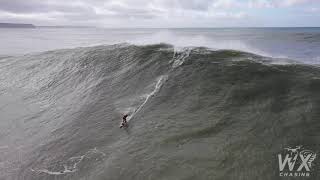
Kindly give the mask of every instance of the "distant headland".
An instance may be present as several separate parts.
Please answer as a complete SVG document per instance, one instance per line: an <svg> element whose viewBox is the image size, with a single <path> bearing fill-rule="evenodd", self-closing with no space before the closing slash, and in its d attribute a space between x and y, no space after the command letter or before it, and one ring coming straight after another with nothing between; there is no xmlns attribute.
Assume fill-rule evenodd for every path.
<svg viewBox="0 0 320 180"><path fill-rule="evenodd" d="M0 23L0 28L35 28L37 27L32 24L27 24L13 23Z"/></svg>

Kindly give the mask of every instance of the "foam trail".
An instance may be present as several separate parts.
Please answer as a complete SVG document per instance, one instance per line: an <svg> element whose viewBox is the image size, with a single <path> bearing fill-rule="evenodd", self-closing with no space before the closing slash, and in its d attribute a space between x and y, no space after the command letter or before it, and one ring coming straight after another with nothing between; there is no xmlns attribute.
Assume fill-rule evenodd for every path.
<svg viewBox="0 0 320 180"><path fill-rule="evenodd" d="M158 80L153 91L149 94L147 96L144 101L133 113L133 114L128 117L128 121L133 117L134 117L136 113L138 113L147 102L151 96L152 97L155 93L157 93L163 84L163 82L165 82L167 80L168 76L166 75L162 75Z"/></svg>
<svg viewBox="0 0 320 180"><path fill-rule="evenodd" d="M63 175L63 174L75 172L75 170L68 170L66 166L65 167L64 166L65 170L60 172L54 171L50 171L46 169L37 170L31 169L31 171L36 171L41 173L45 173L51 175Z"/></svg>
<svg viewBox="0 0 320 180"><path fill-rule="evenodd" d="M79 156L72 157L67 160L70 162L74 162L73 165L69 166L66 164L63 165L64 169L63 171L51 171L47 169L42 169L34 170L36 169L31 169L32 172L45 173L51 175L62 175L64 174L76 172L78 169L77 167L79 163L81 163L85 157L89 156L91 154L101 154L102 156L106 156L106 154L100 151L95 147L94 149L91 149L83 155Z"/></svg>
<svg viewBox="0 0 320 180"><path fill-rule="evenodd" d="M174 68L178 67L183 64L186 58L189 57L190 53L192 49L190 48L184 48L182 52L181 53L180 55L179 52L176 50L175 49L174 54L173 58L170 62L170 63L173 62L172 67Z"/></svg>

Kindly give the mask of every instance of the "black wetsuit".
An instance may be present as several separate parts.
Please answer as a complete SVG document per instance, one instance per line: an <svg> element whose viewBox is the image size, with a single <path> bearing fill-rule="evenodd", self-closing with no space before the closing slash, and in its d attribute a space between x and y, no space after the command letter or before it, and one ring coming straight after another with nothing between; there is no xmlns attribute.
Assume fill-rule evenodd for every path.
<svg viewBox="0 0 320 180"><path fill-rule="evenodd" d="M127 122L126 117L127 119L128 115L124 115L123 117L123 121L120 127L121 128L127 126Z"/></svg>
<svg viewBox="0 0 320 180"><path fill-rule="evenodd" d="M128 115L124 115L123 118L123 123L127 123L126 117L127 119Z"/></svg>

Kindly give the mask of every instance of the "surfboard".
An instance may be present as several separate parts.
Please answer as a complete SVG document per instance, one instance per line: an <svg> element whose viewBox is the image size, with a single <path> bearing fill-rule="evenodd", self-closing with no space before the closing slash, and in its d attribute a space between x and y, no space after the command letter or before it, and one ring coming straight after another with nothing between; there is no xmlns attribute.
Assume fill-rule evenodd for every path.
<svg viewBox="0 0 320 180"><path fill-rule="evenodd" d="M126 123L123 125L121 121L119 128L126 127L124 128L128 127L128 123Z"/></svg>

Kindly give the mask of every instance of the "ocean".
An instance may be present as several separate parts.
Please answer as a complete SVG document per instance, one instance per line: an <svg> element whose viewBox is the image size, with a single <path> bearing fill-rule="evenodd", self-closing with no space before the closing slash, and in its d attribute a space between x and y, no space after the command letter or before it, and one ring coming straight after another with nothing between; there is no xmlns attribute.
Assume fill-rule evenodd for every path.
<svg viewBox="0 0 320 180"><path fill-rule="evenodd" d="M88 28L40 28L33 29L0 29L0 180L148 180L185 180L189 179L218 180L235 179L239 180L312 179L320 179L320 161L315 157L320 149L320 68L320 28L190 28L168 29L110 29ZM300 175L285 177L281 176L279 154L286 152L295 155L295 146L302 157L310 158L305 168L300 171L287 170L286 172L303 172L310 173L309 178ZM129 114L128 128L119 129L123 114Z"/></svg>

